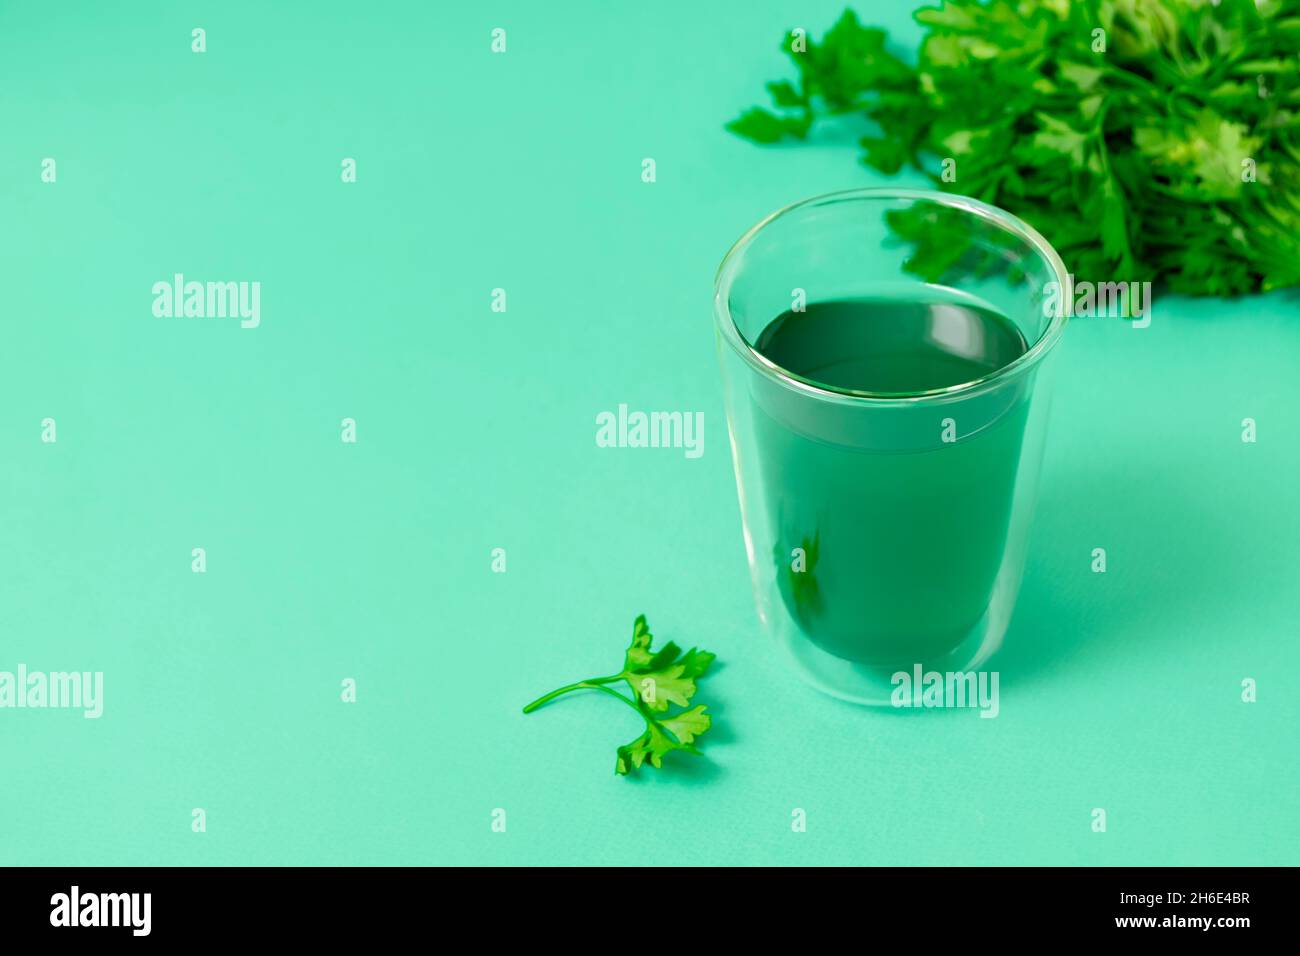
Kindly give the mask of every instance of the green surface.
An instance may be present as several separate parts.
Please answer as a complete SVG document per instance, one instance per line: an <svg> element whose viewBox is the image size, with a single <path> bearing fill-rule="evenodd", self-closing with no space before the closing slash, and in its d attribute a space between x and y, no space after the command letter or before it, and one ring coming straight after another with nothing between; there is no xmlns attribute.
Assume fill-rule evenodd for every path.
<svg viewBox="0 0 1300 956"><path fill-rule="evenodd" d="M450 11L423 5L138 4L50 10L31 3L0 7L0 218L6 275L0 365L2 669L103 670L105 714L0 709L0 864L431 863L1299 863L1300 504L1300 306L1287 295L1230 303L1157 298L1149 329L1101 319L1074 321L1059 346L1056 403L1029 569L1003 656L1000 713L868 711L824 698L792 680L757 630L743 552L709 306L714 268L731 241L770 209L806 195L873 182L856 165L851 124L809 149L758 150L720 130L780 66L779 31L831 23L838 3L507 4ZM704 759L632 781L613 776L612 750L640 729L607 699L572 697L525 718L522 703L618 657L641 610L660 638L719 652L706 694L718 721ZM180 272L199 280L261 281L261 323L153 317L151 286ZM705 412L705 453L596 447L595 415L619 407ZM862 10L909 43L908 4ZM57 158L58 183L40 182L41 158ZM340 183L341 158L357 158L358 182ZM208 53L189 52L193 26L207 29ZM489 52L495 26L508 28L508 53ZM340 703L340 680L357 679L358 702ZM1107 809L1108 833L1091 832L1091 808ZM190 572L193 547L207 548L207 573ZM340 442L342 418L357 420L357 444ZM43 418L57 419L58 443L40 442ZM1090 572L1095 547L1108 549L1108 573ZM1258 703L1239 701L1245 677L1258 681ZM491 573L494 547L507 548L508 572ZM192 808L207 810L207 833L191 833ZM657 183L641 182L642 158L657 160ZM1244 417L1257 421L1258 442L1240 441ZM508 290L508 312L490 311L496 287ZM792 809L807 811L807 833L791 832ZM493 809L507 809L507 832L492 832Z"/></svg>

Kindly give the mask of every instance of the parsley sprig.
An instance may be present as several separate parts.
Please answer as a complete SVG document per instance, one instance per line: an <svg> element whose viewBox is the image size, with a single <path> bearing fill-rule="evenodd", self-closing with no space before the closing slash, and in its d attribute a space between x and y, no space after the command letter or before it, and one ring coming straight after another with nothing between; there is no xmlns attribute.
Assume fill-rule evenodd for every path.
<svg viewBox="0 0 1300 956"><path fill-rule="evenodd" d="M1050 240L1073 272L1087 279L1154 280L1187 294L1231 295L1300 285L1300 0L949 0L914 12L926 33L912 64L888 51L886 31L862 26L851 9L817 42L787 34L782 47L796 66L798 79L767 84L775 109L751 108L727 128L757 143L806 138L819 117L862 112L879 130L861 140L864 164L891 175L910 164L927 173L939 188L991 202L1026 219ZM903 235L918 245L911 270L936 279L966 251L959 230L930 229L926 236ZM956 180L942 178L941 159L955 160ZM915 233L920 227L904 219L890 224Z"/></svg>
<svg viewBox="0 0 1300 956"><path fill-rule="evenodd" d="M533 701L522 709L526 714L563 695L578 690L595 690L616 698L637 712L645 721L645 731L633 741L618 748L615 770L623 776L640 769L647 761L656 768L661 767L663 757L675 750L700 755L694 743L712 724L705 705L687 706L696 692L696 681L704 675L716 657L713 653L694 647L684 653L675 643L669 642L657 651L652 650L653 639L644 614L635 619L632 641L625 653L623 669L618 674L587 679L563 686ZM620 693L611 686L626 683L631 689L632 697Z"/></svg>

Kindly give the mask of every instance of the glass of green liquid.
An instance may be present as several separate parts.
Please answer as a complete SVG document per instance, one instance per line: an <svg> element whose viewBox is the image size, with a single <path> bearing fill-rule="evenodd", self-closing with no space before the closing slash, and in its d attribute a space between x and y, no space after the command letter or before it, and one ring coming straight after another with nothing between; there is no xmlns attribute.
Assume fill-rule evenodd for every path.
<svg viewBox="0 0 1300 956"><path fill-rule="evenodd" d="M969 672L979 668L1003 642L1022 575L1047 422L1050 356L1066 321L1050 288L1068 288L1062 260L1037 231L1004 211L965 197L926 191L864 189L824 196L787 206L753 227L726 255L716 278L715 313L746 550L761 622L812 685L841 698L868 704L889 704L900 671Z"/></svg>

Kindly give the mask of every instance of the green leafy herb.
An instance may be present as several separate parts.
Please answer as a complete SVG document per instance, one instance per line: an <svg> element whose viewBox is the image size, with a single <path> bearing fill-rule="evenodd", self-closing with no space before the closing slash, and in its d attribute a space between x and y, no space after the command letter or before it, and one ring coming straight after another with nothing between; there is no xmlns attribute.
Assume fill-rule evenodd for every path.
<svg viewBox="0 0 1300 956"><path fill-rule="evenodd" d="M819 41L790 33L782 44L797 68L797 81L768 83L774 109L752 108L727 127L757 143L806 138L818 117L862 112L880 131L861 140L865 164L890 175L909 164L929 174L940 189L972 196L1017 213L1046 235L1074 273L1090 278L1154 279L1183 294L1230 295L1300 285L1300 0L950 0L913 14L926 33L912 65L886 49L886 32L861 25L851 9ZM957 231L910 237L920 247L909 268L933 278L963 257ZM903 216L895 231L920 228Z"/></svg>
<svg viewBox="0 0 1300 956"><path fill-rule="evenodd" d="M656 768L661 767L663 757L676 750L699 755L694 743L712 724L704 705L688 706L696 691L696 681L704 675L715 658L709 651L693 648L684 653L671 641L657 651L652 649L653 638L643 614L635 619L632 640L626 651L622 671L611 676L591 678L561 687L537 699L523 708L525 715L563 694L582 689L596 690L619 699L643 718L646 726L643 734L617 749L616 773L625 776L648 762ZM633 693L629 697L611 688L621 682L626 683Z"/></svg>

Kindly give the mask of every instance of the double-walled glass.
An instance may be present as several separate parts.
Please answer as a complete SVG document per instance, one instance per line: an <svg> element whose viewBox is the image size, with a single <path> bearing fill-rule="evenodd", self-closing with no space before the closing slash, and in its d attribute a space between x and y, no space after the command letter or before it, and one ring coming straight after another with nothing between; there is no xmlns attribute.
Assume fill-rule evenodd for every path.
<svg viewBox="0 0 1300 956"><path fill-rule="evenodd" d="M1066 322L1060 309L1045 308L1067 284L1063 262L1040 234L1008 213L969 198L925 191L867 189L822 196L781 209L752 228L727 254L716 277L715 314L745 543L760 620L811 683L832 695L862 703L888 704L899 671L968 672L979 668L1002 643L1022 576L1049 409L1048 359ZM1026 345L1019 357L975 381L927 391L876 393L822 385L772 363L753 346L770 321L800 304L846 299L953 301L997 312L1016 326ZM937 308L929 321L935 341L965 333Z"/></svg>

